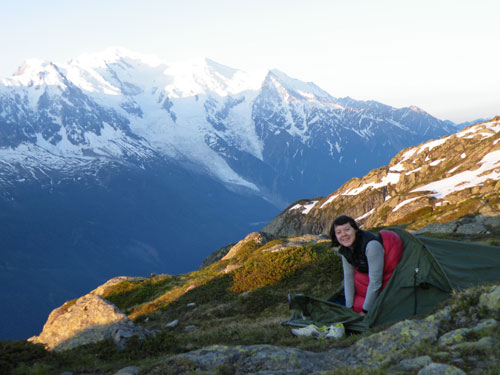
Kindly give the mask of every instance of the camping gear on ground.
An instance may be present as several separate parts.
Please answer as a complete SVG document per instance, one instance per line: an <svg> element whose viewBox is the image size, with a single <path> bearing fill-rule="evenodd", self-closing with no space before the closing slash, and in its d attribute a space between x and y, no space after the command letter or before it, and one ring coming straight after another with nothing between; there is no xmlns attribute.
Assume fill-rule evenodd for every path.
<svg viewBox="0 0 500 375"><path fill-rule="evenodd" d="M293 329L291 330L293 334L297 336L308 337L314 337L320 339L337 339L341 338L345 336L345 329L342 323L339 323L328 326L323 326L319 327L313 324L311 324L305 327Z"/></svg>
<svg viewBox="0 0 500 375"><path fill-rule="evenodd" d="M289 295L289 303L292 314L289 320L281 324L289 326L305 327L311 324L319 326L342 323L346 330L362 333L371 327L403 320L412 316L429 313L452 295L453 291L462 290L475 285L500 281L500 247L448 240L416 236L400 228L386 228L397 233L404 243L403 255L386 286L379 295L375 303L367 314L363 316L344 306L332 302L343 292L343 285L334 296L326 300L300 294Z"/></svg>

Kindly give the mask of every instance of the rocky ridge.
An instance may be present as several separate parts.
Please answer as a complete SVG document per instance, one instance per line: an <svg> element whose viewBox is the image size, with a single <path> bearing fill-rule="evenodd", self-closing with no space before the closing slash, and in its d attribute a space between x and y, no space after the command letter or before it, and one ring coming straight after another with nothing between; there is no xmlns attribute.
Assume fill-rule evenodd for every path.
<svg viewBox="0 0 500 375"><path fill-rule="evenodd" d="M289 236L307 233L328 233L332 221L340 214L350 215L367 228L396 225L402 225L412 231L434 223L443 223L455 221L466 215L481 214L486 217L495 216L500 212L500 116L490 121L468 127L458 133L403 150L396 155L387 166L373 170L362 178L352 178L329 196L298 201L291 205L266 226L262 231L275 235Z"/></svg>

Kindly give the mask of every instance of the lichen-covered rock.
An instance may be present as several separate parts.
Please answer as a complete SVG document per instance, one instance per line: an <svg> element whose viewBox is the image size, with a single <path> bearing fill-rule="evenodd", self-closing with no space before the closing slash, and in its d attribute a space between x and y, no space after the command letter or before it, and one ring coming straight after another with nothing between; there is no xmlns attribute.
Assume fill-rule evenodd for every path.
<svg viewBox="0 0 500 375"><path fill-rule="evenodd" d="M434 223L427 226L418 230L415 232L416 234L427 233L441 234L444 233L453 233L457 230L457 226L458 226L457 222L447 222L443 223Z"/></svg>
<svg viewBox="0 0 500 375"><path fill-rule="evenodd" d="M493 228L497 228L500 227L500 215L495 215L491 214L493 215L478 215L476 219L477 221L482 223L486 226ZM500 181L496 184L500 187Z"/></svg>
<svg viewBox="0 0 500 375"><path fill-rule="evenodd" d="M232 373L245 374L261 374L268 373L279 374L283 373L292 374L309 374L343 365L341 359L346 355L332 356L330 352L320 353L315 353L293 348L264 345L240 346L229 346L216 345L190 352L177 355L170 358L166 361L165 365L170 368L175 367L180 364L190 363L190 369L197 371L213 371L228 366L233 368Z"/></svg>
<svg viewBox="0 0 500 375"><path fill-rule="evenodd" d="M125 368L124 368L115 373L114 375L137 375L139 374L139 370L138 367L134 366L130 366Z"/></svg>
<svg viewBox="0 0 500 375"><path fill-rule="evenodd" d="M44 344L50 350L62 351L86 344L93 343L106 339L112 338L119 346L123 346L123 341L135 335L144 335L145 331L141 328L135 326L131 320L115 306L99 296L92 294L88 294L74 301L67 302L62 306L52 311L40 335L28 339L32 342Z"/></svg>
<svg viewBox="0 0 500 375"><path fill-rule="evenodd" d="M435 322L412 320L406 320L395 324L386 330L369 336L360 340L353 345L352 352L354 357L360 362L367 366L379 366L387 363L395 357L399 351L416 344L426 341L434 342L437 338L438 332L438 326Z"/></svg>
<svg viewBox="0 0 500 375"><path fill-rule="evenodd" d="M480 296L479 307L482 308L486 308L493 311L499 311L500 309L500 285L493 288L492 289L489 293L484 293Z"/></svg>
<svg viewBox="0 0 500 375"><path fill-rule="evenodd" d="M451 310L449 306L446 306L446 307L428 316L424 319L427 323L428 322L435 324L439 324L438 325L444 322L449 322L451 319Z"/></svg>
<svg viewBox="0 0 500 375"><path fill-rule="evenodd" d="M457 350L475 350L486 351L493 348L498 347L500 342L497 338L487 336L482 338L477 341L459 343L451 346L450 349Z"/></svg>
<svg viewBox="0 0 500 375"><path fill-rule="evenodd" d="M420 370L416 375L467 375L464 371L454 366L446 364L432 363Z"/></svg>
<svg viewBox="0 0 500 375"><path fill-rule="evenodd" d="M439 345L443 346L447 346L457 344L465 341L466 337L467 334L471 332L471 328L459 328L446 333L441 336L438 341Z"/></svg>
<svg viewBox="0 0 500 375"><path fill-rule="evenodd" d="M473 223L469 223L461 225L456 229L456 233L467 234L487 233L488 231L484 225L480 223L475 222Z"/></svg>
<svg viewBox="0 0 500 375"><path fill-rule="evenodd" d="M491 319L486 319L481 321L474 327L472 329L474 332L478 333L482 332L486 332L499 326L500 324L496 319L490 318Z"/></svg>
<svg viewBox="0 0 500 375"><path fill-rule="evenodd" d="M420 357L408 359L403 360L399 362L399 367L406 371L411 371L418 370L432 363L432 358L429 356L420 356Z"/></svg>
<svg viewBox="0 0 500 375"><path fill-rule="evenodd" d="M456 345L465 342L467 335L473 332L476 333L486 333L487 331L497 327L500 323L495 319L491 318L492 319L486 319L481 321L472 327L463 328L459 328L448 332L444 334L440 337L438 341L439 345L444 346Z"/></svg>

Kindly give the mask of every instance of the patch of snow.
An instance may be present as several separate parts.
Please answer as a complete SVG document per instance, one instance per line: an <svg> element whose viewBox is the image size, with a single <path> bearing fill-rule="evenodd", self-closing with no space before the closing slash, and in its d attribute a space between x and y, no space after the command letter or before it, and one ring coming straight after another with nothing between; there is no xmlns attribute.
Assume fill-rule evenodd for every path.
<svg viewBox="0 0 500 375"><path fill-rule="evenodd" d="M410 198L402 202L400 202L397 206L396 205L392 211L393 212L397 211L398 210L405 205L411 202L420 198L421 197L413 197L415 198Z"/></svg>
<svg viewBox="0 0 500 375"><path fill-rule="evenodd" d="M401 172L405 171L405 168L401 162L389 168L389 171L394 172Z"/></svg>
<svg viewBox="0 0 500 375"><path fill-rule="evenodd" d="M320 207L321 209L328 205L329 204L339 196L338 194L334 195L333 195L328 198Z"/></svg>
<svg viewBox="0 0 500 375"><path fill-rule="evenodd" d="M473 138L479 135L483 137L483 139L488 138L494 135L500 131L500 123L493 121L488 121L490 122L475 125L456 134L458 138L459 137L468 139ZM485 129L489 130L493 133L483 132Z"/></svg>
<svg viewBox="0 0 500 375"><path fill-rule="evenodd" d="M482 127L478 125L476 125L461 131L456 134L456 136L460 138L467 137L469 136L470 138L471 133L475 133L481 129Z"/></svg>
<svg viewBox="0 0 500 375"><path fill-rule="evenodd" d="M495 133L496 133L500 132L500 122L492 121L489 122L481 125L483 125L484 126Z"/></svg>
<svg viewBox="0 0 500 375"><path fill-rule="evenodd" d="M343 195L357 195L361 193L363 191L371 187L371 188L375 189L392 184L396 184L399 181L400 175L399 173L389 173L385 176L384 176L380 182L373 182L351 190L349 190L343 193Z"/></svg>
<svg viewBox="0 0 500 375"><path fill-rule="evenodd" d="M431 166L435 166L446 160L445 158L441 158L443 159L439 159L434 161L428 164Z"/></svg>
<svg viewBox="0 0 500 375"><path fill-rule="evenodd" d="M490 180L496 180L500 179L500 150L497 150L485 155L479 163L481 166L477 170L471 171L465 171L450 177L437 181L431 183L415 189L411 192L424 191L429 191L433 192L433 196L437 198L442 198L451 193L465 189L481 185L484 182Z"/></svg>
<svg viewBox="0 0 500 375"><path fill-rule="evenodd" d="M420 153L426 150L430 152L432 149L437 147L445 143L449 138L450 137L445 137L438 140L429 141L418 147L418 153Z"/></svg>
<svg viewBox="0 0 500 375"><path fill-rule="evenodd" d="M304 206L305 209L302 212L302 214L308 214L312 209L319 201L313 201L307 205Z"/></svg>
<svg viewBox="0 0 500 375"><path fill-rule="evenodd" d="M441 206L445 203L448 203L448 201L439 201L441 202L437 202L435 205L436 207L440 207Z"/></svg>
<svg viewBox="0 0 500 375"><path fill-rule="evenodd" d="M369 216L374 212L374 209L371 209L371 210L360 216L355 219L356 223L357 222L361 220L364 219Z"/></svg>
<svg viewBox="0 0 500 375"><path fill-rule="evenodd" d="M417 148L411 148L402 155L402 158L401 162L405 161L411 158L417 152Z"/></svg>
<svg viewBox="0 0 500 375"><path fill-rule="evenodd" d="M409 175L413 173L417 172L422 168L420 167L418 168L417 168L413 170L406 172L405 175Z"/></svg>
<svg viewBox="0 0 500 375"><path fill-rule="evenodd" d="M297 204L290 208L289 211L300 209L304 209L300 212L305 215L309 213L312 209L319 201L312 201L307 204Z"/></svg>

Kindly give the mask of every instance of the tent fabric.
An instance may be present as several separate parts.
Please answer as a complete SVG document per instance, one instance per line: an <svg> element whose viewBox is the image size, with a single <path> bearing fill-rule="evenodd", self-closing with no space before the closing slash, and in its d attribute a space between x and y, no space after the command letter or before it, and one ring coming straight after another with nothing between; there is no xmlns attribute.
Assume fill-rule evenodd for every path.
<svg viewBox="0 0 500 375"><path fill-rule="evenodd" d="M500 261L500 247L453 241L453 247L447 246L451 241L440 239L422 237L421 241L432 254L440 264L450 281L454 289L458 290L465 289L477 284L496 282L499 280Z"/></svg>
<svg viewBox="0 0 500 375"><path fill-rule="evenodd" d="M379 295L374 305L364 317L345 307L331 302L338 296L338 292L328 300L324 300L301 294L289 295L290 308L292 312L290 319L282 324L294 326L305 326L309 324L328 325L339 322L343 323L346 329L357 332L363 332L369 328L406 319L412 316L429 313L441 303L450 297L453 290L461 289L487 282L500 282L500 247L481 245L457 241L419 237L399 228L387 228L399 235L403 241L404 249L402 257L385 288Z"/></svg>

